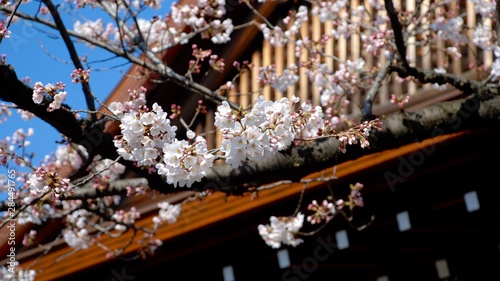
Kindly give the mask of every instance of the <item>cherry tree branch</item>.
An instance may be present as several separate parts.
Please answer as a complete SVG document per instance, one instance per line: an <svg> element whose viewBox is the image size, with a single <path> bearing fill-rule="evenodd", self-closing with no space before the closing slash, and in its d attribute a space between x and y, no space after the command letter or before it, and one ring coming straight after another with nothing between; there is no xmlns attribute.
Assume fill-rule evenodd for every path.
<svg viewBox="0 0 500 281"><path fill-rule="evenodd" d="M4 101L11 102L17 105L18 108L31 112L41 119L55 128L62 134L75 141L79 141L83 139L80 127L80 125L74 115L70 110L69 106L63 105L66 110L62 109L55 110L52 112L47 112L47 105L50 101L46 101L39 105L34 103L32 99L33 89L28 86L19 80L13 67L9 65L0 65L0 99Z"/></svg>
<svg viewBox="0 0 500 281"><path fill-rule="evenodd" d="M94 39L90 37L84 36L78 33L68 29L67 32L70 36L76 38L80 40L108 51L120 57L123 57L129 59L125 52L109 44L104 43L98 40ZM40 24L56 30L59 30L56 24L50 21L34 16L33 16L17 11L16 10L15 15L20 18L26 20ZM9 13L13 11L10 7L2 7L0 10ZM134 61L135 63L139 61Z"/></svg>
<svg viewBox="0 0 500 281"><path fill-rule="evenodd" d="M356 159L369 153L382 151L436 136L436 132L442 134L460 131L478 126L491 125L498 126L499 122L496 114L500 109L500 99L497 95L495 86L449 74L439 74L410 67L403 55L406 51L401 24L398 19L391 1L388 9L395 33L396 44L403 64L394 66L388 65L388 70L395 72L401 77L413 76L423 83L435 83L442 84L449 83L467 95L472 94L469 98L447 102L427 107L412 114L402 114L391 116L384 120L383 130L369 136L370 147L364 150L356 146L348 147L347 154L338 150L339 142L334 139L324 139L311 142L309 146L293 147L279 154L271 160L258 163L251 162L236 170L224 164L214 166L203 180L194 184L191 188L177 187L167 184L161 176L136 167L130 161L120 160L140 176L148 179L147 186L163 193L175 193L186 190L195 191L213 190L233 194L241 194L248 191L249 186L260 186L283 180L299 181L304 177L312 173L347 161ZM211 96L214 92L176 73L162 62L154 53L149 50L145 53L152 63L139 59L135 62L148 68L196 93L200 93ZM23 96L23 104L31 100L32 90L17 80L14 72L14 81L3 79L9 83L19 83L7 90L2 87L0 97L7 96L11 99L20 87L28 93ZM123 193L126 187L122 185L112 188L104 194L100 194L86 186L79 188L75 196L82 197L104 196ZM117 154L112 142L112 138L106 138L94 146L101 151L103 158L115 159ZM381 78L375 80L374 93L385 75L379 74ZM75 136L84 139L77 125ZM123 27L125 33L132 32ZM7 70L0 69L0 75ZM66 124L71 129L75 128ZM219 101L225 99L220 97Z"/></svg>
<svg viewBox="0 0 500 281"><path fill-rule="evenodd" d="M125 195L128 187L141 187L148 188L148 180L145 178L133 178L127 179L117 180L110 182L108 188L103 191L93 188L92 182L86 184L80 188L76 189L73 195L67 197L66 199L71 200L76 199L97 198L105 196L114 195Z"/></svg>
<svg viewBox="0 0 500 281"><path fill-rule="evenodd" d="M440 85L444 85L447 83L453 86L461 91L465 94L477 93L481 95L488 93L493 93L489 87L497 87L497 85L484 85L488 80L486 79L482 82L477 81L458 76L452 74L440 73L430 70L422 70L418 68L410 66L406 58L406 45L403 33L403 27L398 18L398 13L395 9L392 0L384 0L385 4L388 16L389 16L392 28L394 32L394 37L399 56L400 65L393 66L389 67L391 72L396 72L400 78L413 77L423 83L436 83Z"/></svg>
<svg viewBox="0 0 500 281"><path fill-rule="evenodd" d="M126 59L133 64L143 67L151 71L156 73L166 80L166 79L170 79L172 82L193 93L201 96L217 104L227 100L231 106L237 110L238 106L224 97L218 95L216 91L213 91L206 87L198 83L194 82L179 74L165 64L152 52L148 58L153 60L156 64L156 65L149 62L140 57L136 57L132 56L128 53L113 46L87 36L83 36L71 30L67 30L68 34L73 37L108 51L118 56ZM51 28L58 30L57 26L52 22L25 14L18 11L14 14L23 19L39 23ZM2 7L0 10L7 12L12 12L12 9L7 7Z"/></svg>
<svg viewBox="0 0 500 281"><path fill-rule="evenodd" d="M209 89L202 85L195 82L176 72L165 64L158 56L158 55L149 48L141 48L143 49L143 53L152 64L148 69L158 74L165 79L169 79L174 83L196 94L198 94L219 105L223 101L227 101L233 109L238 109L238 106L224 97L217 94L217 92ZM118 28L124 32L130 39L139 36L140 43L144 43L144 38L141 33L136 34L129 29L126 24L117 20ZM100 3L104 11L114 18L118 17L108 3L101 1ZM136 21L134 15L133 19Z"/></svg>
<svg viewBox="0 0 500 281"><path fill-rule="evenodd" d="M468 129L490 127L500 127L500 121L497 115L500 110L500 96L494 95L471 95L467 98L454 100L433 105L409 114L398 114L390 116L383 120L384 124L381 132L372 133L368 139L370 143L369 148L362 149L355 145L347 148L346 154L338 149L339 142L335 139L324 139L312 142L306 147L293 147L277 155L269 161L256 163L250 162L237 169L224 164L214 166L202 181L194 183L191 188L181 187L176 188L168 184L158 174L141 174L139 179L120 181L111 184L106 192L100 193L88 185L75 190L75 195L66 199L92 198L117 194L125 194L127 186L146 186L165 194L183 191L203 191L208 190L224 192L230 195L238 195L249 191L250 186L261 186L283 180L298 182L307 175L360 157L368 154L396 148L401 146L441 135L463 131Z"/></svg>
<svg viewBox="0 0 500 281"><path fill-rule="evenodd" d="M404 78L409 77L413 77L417 79L422 83L435 83L440 85L444 85L447 83L462 91L463 93L468 94L474 93L485 94L496 94L491 90L498 88L498 85L492 84L484 84L488 80L482 81L478 81L466 78L467 77L452 75L454 74L441 73L437 73L431 70L422 70L414 67L410 67L406 68L401 66L391 66L390 70L397 73L399 77Z"/></svg>
<svg viewBox="0 0 500 281"><path fill-rule="evenodd" d="M43 0L44 3L49 10L59 31L69 53L72 61L76 69L84 69L84 68L77 53L76 49L64 24L55 5L53 4L51 0ZM88 81L81 81L82 88L89 111L94 112L96 109L94 101L94 96L91 91ZM91 113L91 120L95 120L96 115Z"/></svg>
<svg viewBox="0 0 500 281"><path fill-rule="evenodd" d="M225 165L216 165L201 183L195 183L191 189L202 190L205 186L215 182L220 184L216 186L216 190L238 195L243 190L243 186L264 184L284 179L297 181L309 174L369 154L399 147L408 144L445 134L483 126L499 126L500 122L496 115L500 107L500 97L496 96L492 98L484 97L480 98L475 95L466 99L461 99L437 104L410 114L399 114L388 117L383 121L384 125L381 132L374 133L367 139L371 142L369 148L363 149L356 146L348 147L345 154L338 149L339 142L335 139L327 139L315 142L306 148L302 147L294 147L265 162L247 164L243 167L234 170ZM223 182L231 182L225 186Z"/></svg>
<svg viewBox="0 0 500 281"><path fill-rule="evenodd" d="M398 13L395 9L392 0L384 0L385 5L387 13L389 17L394 34L396 47L398 51L399 56L404 68L411 68L406 58L406 45L404 40L403 31L403 27L398 17Z"/></svg>

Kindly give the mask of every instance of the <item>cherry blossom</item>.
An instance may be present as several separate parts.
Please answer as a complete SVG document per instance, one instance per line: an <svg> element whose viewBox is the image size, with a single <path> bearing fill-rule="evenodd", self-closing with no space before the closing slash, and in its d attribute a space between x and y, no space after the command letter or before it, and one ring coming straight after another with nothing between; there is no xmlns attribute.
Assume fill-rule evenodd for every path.
<svg viewBox="0 0 500 281"><path fill-rule="evenodd" d="M115 212L112 216L112 218L116 223L114 227L114 229L121 232L127 230L127 226L130 225L134 224L136 219L140 218L140 214L135 207L131 207L129 211L125 212L124 210L120 210L116 211Z"/></svg>
<svg viewBox="0 0 500 281"><path fill-rule="evenodd" d="M27 183L29 187L31 193L35 196L41 196L52 192L51 195L57 198L68 196L73 193L73 189L70 185L70 180L67 178L61 178L54 172L50 172L46 171L43 167L39 167L34 173L30 174Z"/></svg>
<svg viewBox="0 0 500 281"><path fill-rule="evenodd" d="M92 243L90 240L89 234L87 230L85 229L81 229L76 231L72 229L66 229L62 231L65 242L71 247L77 249L81 249L79 248L85 249L89 247Z"/></svg>
<svg viewBox="0 0 500 281"><path fill-rule="evenodd" d="M47 111L53 111L60 108L62 104L66 99L67 93L68 92L64 91L65 86L62 82L58 82L54 85L49 83L44 86L41 82L35 82L33 90L33 97L32 95L33 101L37 104L41 104L44 100L44 98L50 98L51 100L47 108Z"/></svg>
<svg viewBox="0 0 500 281"><path fill-rule="evenodd" d="M126 159L136 161L138 165L145 166L155 165L164 145L172 143L175 136L176 126L171 126L167 114L160 106L155 103L151 111L146 112L128 113L124 113L121 119L120 127L122 130L122 136L114 141L115 145L118 149L118 153Z"/></svg>
<svg viewBox="0 0 500 281"><path fill-rule="evenodd" d="M313 200L308 206L308 210L312 211L316 212L315 213L307 217L307 221L313 224L321 223L323 221L328 221L332 219L336 213L337 211L334 203L330 202L329 201L325 199L325 201L324 199L320 205L316 200Z"/></svg>
<svg viewBox="0 0 500 281"><path fill-rule="evenodd" d="M59 145L55 153L55 160L54 164L59 168L64 166L69 165L74 169L79 169L82 165L84 160L89 156L86 150L83 146L74 144L70 145ZM85 159L82 159L82 155L85 158Z"/></svg>
<svg viewBox="0 0 500 281"><path fill-rule="evenodd" d="M185 186L190 187L193 183L201 180L212 165L214 160L214 155L209 153L206 145L206 141L203 137L198 136L193 144L191 144L184 140L175 140L171 143L165 143L162 150L164 155L162 162L157 164L156 167L159 175L165 175L167 183L182 187Z"/></svg>
<svg viewBox="0 0 500 281"><path fill-rule="evenodd" d="M303 225L304 218L303 214L299 212L296 216L292 217L279 217L271 216L270 221L270 225L259 225L258 228L259 233L268 246L275 248L280 248L282 244L293 246L296 246L303 242L303 240L296 237L297 233Z"/></svg>
<svg viewBox="0 0 500 281"><path fill-rule="evenodd" d="M181 211L181 206L178 204L173 205L168 202L160 202L162 203L158 203L159 213L159 217L154 217L158 219L159 219L158 223L165 222L169 223L167 224L172 224L176 222Z"/></svg>
<svg viewBox="0 0 500 281"><path fill-rule="evenodd" d="M19 266L19 262L15 261L13 267L0 266L0 280L9 281L33 281L35 280L36 272L35 270L29 270L21 269Z"/></svg>
<svg viewBox="0 0 500 281"><path fill-rule="evenodd" d="M5 20L0 20L0 38L9 38L11 34L11 31L7 29L7 28Z"/></svg>
<svg viewBox="0 0 500 281"><path fill-rule="evenodd" d="M144 259L148 256L152 256L158 247L162 245L164 243L159 239L154 238L154 235L153 235L149 233L144 233L143 238L144 239L140 239L136 242L140 245L141 245L141 249L139 250L140 256Z"/></svg>

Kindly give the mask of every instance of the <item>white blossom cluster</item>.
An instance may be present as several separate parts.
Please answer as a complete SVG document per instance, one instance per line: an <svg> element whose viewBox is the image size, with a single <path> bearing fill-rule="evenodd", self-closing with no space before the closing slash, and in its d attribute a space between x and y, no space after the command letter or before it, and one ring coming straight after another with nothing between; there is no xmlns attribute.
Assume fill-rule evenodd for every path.
<svg viewBox="0 0 500 281"><path fill-rule="evenodd" d="M125 172L126 168L125 166L121 164L110 159L94 159L94 168L97 174L98 172L100 176L109 180L107 181L113 181L119 178L119 176Z"/></svg>
<svg viewBox="0 0 500 281"><path fill-rule="evenodd" d="M262 24L259 26L264 37L264 39L268 40L272 46L282 46L286 44L289 40L291 36L290 31L284 31L278 26L274 26L271 30L266 24Z"/></svg>
<svg viewBox="0 0 500 281"><path fill-rule="evenodd" d="M17 218L18 220L17 222L22 225L29 223L40 225L44 222L53 217L57 213L52 206L46 203L43 204L39 204L29 205L24 211L20 212ZM32 199L27 196L23 202L25 204L29 204Z"/></svg>
<svg viewBox="0 0 500 281"><path fill-rule="evenodd" d="M76 249L79 248L85 249L89 247L92 242L87 229L88 217L92 215L91 213L84 209L79 209L66 216L66 223L70 226L62 231L65 242L71 247Z"/></svg>
<svg viewBox="0 0 500 281"><path fill-rule="evenodd" d="M82 146L75 143L75 147L69 145L59 145L55 153L55 159L54 164L59 168L68 165L70 165L73 169L77 169L81 167L83 163L83 161L79 153L81 153L86 159L88 156L86 149Z"/></svg>
<svg viewBox="0 0 500 281"><path fill-rule="evenodd" d="M474 6L475 12L485 18L494 18L496 15L496 1L482 0L468 0L468 2L470 2L474 4Z"/></svg>
<svg viewBox="0 0 500 281"><path fill-rule="evenodd" d="M275 101L267 101L261 96L255 100L253 106L250 110L246 111L241 110L237 111L232 109L227 102L223 102L217 109L215 120L215 125L220 127L222 135L222 144L220 150L224 153L225 161L234 168L241 166L244 161L265 161L273 157L277 152L288 148L296 138L310 138L318 136L317 131L323 127L323 113L322 108L318 106L314 107L308 102L302 103L298 111L293 110L294 106L300 101L298 97L292 97L291 101L285 98Z"/></svg>
<svg viewBox="0 0 500 281"><path fill-rule="evenodd" d="M19 262L15 261L15 265L13 268L17 269L12 271L12 267L0 266L0 280L5 281L33 281L35 280L36 272L35 270L27 270L19 269Z"/></svg>
<svg viewBox="0 0 500 281"><path fill-rule="evenodd" d="M282 244L289 245L294 247L298 245L304 241L296 237L298 232L303 225L304 218L304 214L299 212L295 217L280 217L270 216L270 225L259 225L258 228L259 233L268 246L275 248L280 248Z"/></svg>
<svg viewBox="0 0 500 281"><path fill-rule="evenodd" d="M0 103L0 124L1 124L7 120L7 117L9 117L13 114L12 113L10 108L11 107L3 103Z"/></svg>
<svg viewBox="0 0 500 281"><path fill-rule="evenodd" d="M0 163L9 161L13 155L16 155L16 151L20 150L24 151L31 143L27 138L34 135L34 130L30 127L26 132L21 128L19 128L10 136L5 137L5 139L0 139ZM23 167L30 164L31 162L29 155L27 153L23 153L14 158L16 165Z"/></svg>
<svg viewBox="0 0 500 281"><path fill-rule="evenodd" d="M330 21L338 21L340 17L344 16L345 10L350 1L344 0L339 1L319 1L317 6L316 4L311 12L315 15L319 16L321 22Z"/></svg>
<svg viewBox="0 0 500 281"><path fill-rule="evenodd" d="M33 119L35 116L36 115L26 110L18 109L17 108L17 112L24 121L27 121ZM0 110L1 112L1 108Z"/></svg>
<svg viewBox="0 0 500 281"><path fill-rule="evenodd" d="M75 249L84 249L88 248L91 244L90 237L88 232L87 229L81 229L77 230L73 229L65 229L61 232L63 233L63 237L66 243L71 247Z"/></svg>
<svg viewBox="0 0 500 281"><path fill-rule="evenodd" d="M215 44L221 44L229 42L231 40L230 36L232 33L234 29L234 27L231 19L226 19L222 21L218 19L211 21L209 32L211 41Z"/></svg>
<svg viewBox="0 0 500 281"><path fill-rule="evenodd" d="M491 71L491 75L494 76L492 77L498 80L500 77L500 46L497 45L494 50L495 60L493 63Z"/></svg>
<svg viewBox="0 0 500 281"><path fill-rule="evenodd" d="M198 136L194 143L190 144L185 140L179 140L175 139L172 143L165 143L163 147L163 162L157 164L156 166L158 174L166 176L167 183L182 187L185 186L190 187L193 183L201 180L212 165L215 158L213 154L209 153L207 148L206 141L203 137Z"/></svg>
<svg viewBox="0 0 500 281"><path fill-rule="evenodd" d="M301 104L299 113L293 117L297 118L292 121L302 129L298 130L297 131L296 137L302 139L310 139L318 137L318 131L324 128L324 119L325 115L321 106L313 106L310 101L306 101Z"/></svg>
<svg viewBox="0 0 500 281"><path fill-rule="evenodd" d="M273 88L282 93L286 91L289 87L294 85L298 82L299 78L297 74L298 69L295 64L291 64L287 69L283 70L282 76L277 74L276 70L276 65L271 65L259 68L259 82L264 85L269 85Z"/></svg>
<svg viewBox="0 0 500 281"><path fill-rule="evenodd" d="M83 36L105 43L119 47L122 42L126 45L133 46L143 42L136 41L141 35L145 44L154 52L158 52L174 45L187 43L190 35L184 32L184 26L192 27L193 33L201 33L204 38L209 38L214 43L218 44L228 42L233 31L234 27L231 19L222 19L226 12L224 0L209 1L207 0L199 0L194 4L187 4L181 5L175 2L171 6L170 16L163 19L157 15L151 20L139 18L133 25L128 28L135 36L128 34L123 35L117 27L110 23L104 25L102 19L98 19L94 21L88 20L84 22L76 21L73 27L74 31ZM142 6L159 7L161 1L145 1L142 3L136 0L131 3L131 7L140 10ZM116 3L106 2L111 7L115 7ZM125 8L128 6L120 4L120 8ZM93 46L92 43L86 42L87 45ZM84 2L81 6L85 6ZM114 10L118 8L111 8Z"/></svg>
<svg viewBox="0 0 500 281"><path fill-rule="evenodd" d="M451 19L443 17L438 17L430 26L431 29L437 32L437 33L442 39L449 40L456 43L464 43L469 42L467 38L463 33L463 20L461 17L451 18Z"/></svg>
<svg viewBox="0 0 500 281"><path fill-rule="evenodd" d="M218 0L214 1L204 0L199 0L194 4L189 4L179 5L178 3L174 2L171 7L170 15L174 23L180 25L184 24L198 29L202 28L207 25L206 18L208 17L220 19L226 14L225 4L226 6L225 0Z"/></svg>
<svg viewBox="0 0 500 281"><path fill-rule="evenodd" d="M126 103L114 102L109 109L122 121L120 125L122 136L114 141L118 153L126 160L134 161L140 166L155 167L159 175L164 175L168 183L181 187L185 186L190 187L195 182L200 180L206 175L206 171L212 166L215 157L207 150L206 140L199 135L194 142L175 139L177 127L171 125L167 113L155 102L149 112L145 106L144 91L131 93L131 100ZM133 96L139 96L142 100L136 101Z"/></svg>
<svg viewBox="0 0 500 281"><path fill-rule="evenodd" d="M26 183L32 195L37 196L41 196L47 194L52 191L52 194L56 199L62 197L70 195L73 193L73 189L68 178L60 178L55 172L49 171L51 172L46 171L43 167L39 167L34 173L29 174L28 179Z"/></svg>
<svg viewBox="0 0 500 281"><path fill-rule="evenodd" d="M113 43L119 39L120 35L118 29L111 23L104 24L103 20L100 18L94 21L88 20L84 22L80 22L79 20L75 21L73 28L75 32L76 32L82 36L85 36L91 38L96 39L101 42L106 43ZM91 43L85 43L90 47L94 47Z"/></svg>
<svg viewBox="0 0 500 281"><path fill-rule="evenodd" d="M154 223L157 225L163 222L167 222L168 224L172 224L176 222L181 211L181 207L180 204L170 204L170 203L166 201L164 202L158 203L159 212L159 216L153 218Z"/></svg>
<svg viewBox="0 0 500 281"><path fill-rule="evenodd" d="M137 112L144 108L146 104L146 88L141 87L137 90L129 91L129 100L125 102L112 102L107 108L119 119L123 118L125 113L130 113Z"/></svg>
<svg viewBox="0 0 500 281"><path fill-rule="evenodd" d="M93 214L84 209L79 209L66 216L66 223L70 224L74 228L82 229L87 227L88 217L92 215Z"/></svg>
<svg viewBox="0 0 500 281"><path fill-rule="evenodd" d="M37 104L41 104L46 96L47 95L51 100L51 101L46 110L50 112L60 108L62 104L66 99L67 93L64 89L65 89L65 85L61 82L56 83L56 85L49 83L44 86L42 82L36 82L34 85L32 98L33 102Z"/></svg>
<svg viewBox="0 0 500 281"><path fill-rule="evenodd" d="M160 155L159 151L163 148L165 144L169 144L174 140L177 127L171 125L166 112L156 103L154 103L151 111L129 112L123 114L120 125L122 138L114 140L115 145L118 149L117 151L124 159L137 162L141 166L150 166L157 164L157 159Z"/></svg>
<svg viewBox="0 0 500 281"><path fill-rule="evenodd" d="M361 81L361 80L358 74L362 72L365 64L365 61L361 58L354 61L348 60L339 66L339 69L334 72L327 64L313 64L310 69L306 72L311 82L317 86L321 93L320 99L321 103L325 107L335 103L339 97L347 93L352 94L356 92L357 86Z"/></svg>
<svg viewBox="0 0 500 281"><path fill-rule="evenodd" d="M269 41L271 45L276 46L283 46L294 38L298 34L300 26L304 23L308 21L308 8L305 6L300 6L295 14L294 13L293 22L291 17L286 17L283 21L285 25L291 23L288 30L283 30L280 26L276 25L271 27L266 24L260 24L259 27L265 39Z"/></svg>
<svg viewBox="0 0 500 281"><path fill-rule="evenodd" d="M368 35L364 34L361 35L361 39L363 43L363 48L368 52L375 56L377 56L383 51L383 47L388 46L391 38L393 38L394 34L393 30L379 30Z"/></svg>
<svg viewBox="0 0 500 281"><path fill-rule="evenodd" d="M226 163L230 164L234 168L241 166L242 162L246 160L255 161L265 161L274 156L277 151L287 148L293 141L295 134L295 128L292 122L292 104L287 98L283 98L277 101L266 101L262 95L254 103L252 109L246 112L235 112L225 100L217 109L215 120L215 125L219 127L222 133L223 140L222 141L221 150L224 154Z"/></svg>
<svg viewBox="0 0 500 281"><path fill-rule="evenodd" d="M472 40L475 45L482 49L487 50L493 50L495 45L493 28L491 25L487 25L477 24L474 31L474 35Z"/></svg>

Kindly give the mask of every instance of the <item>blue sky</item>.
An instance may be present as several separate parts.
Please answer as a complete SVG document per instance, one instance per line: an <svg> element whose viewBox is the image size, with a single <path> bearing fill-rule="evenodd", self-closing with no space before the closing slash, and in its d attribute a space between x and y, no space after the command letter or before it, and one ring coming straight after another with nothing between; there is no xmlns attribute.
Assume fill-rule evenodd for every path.
<svg viewBox="0 0 500 281"><path fill-rule="evenodd" d="M0 54L7 54L7 63L13 65L19 78L30 76L31 82L54 83L60 81L66 84L66 90L68 94L66 103L74 109L86 109L83 95L80 84L72 84L70 75L74 68L70 61L69 54L60 38L50 36L59 34L55 31L29 22L20 21L11 25L10 29L12 33L10 38L4 38L0 46ZM104 60L108 61L101 63L91 63L90 85L93 92L99 99L104 100L113 90L122 78L124 73L129 69L130 65L122 65L125 61L120 59L107 60L114 56L107 52L96 49L91 49L82 44L76 44L80 56L87 55L89 63ZM38 164L45 155L55 151L58 145L56 141L62 139L57 131L49 125L36 118L29 121L23 121L14 110L11 117L0 125L0 138L11 136L14 131L22 127L26 132L28 128L33 128L35 132L31 139L29 150L36 153L34 164ZM160 10L154 10L144 14L144 18L156 14L164 17L170 7L171 1L164 1ZM33 15L39 5L38 1L21 5L19 11ZM100 14L95 10L89 9L82 14L91 19L97 18ZM70 30L74 26L72 17L65 17L65 24ZM0 166L0 174L5 174L6 170ZM54 0L55 5L60 1ZM0 199L5 197L1 193ZM2 15L0 19L6 19Z"/></svg>

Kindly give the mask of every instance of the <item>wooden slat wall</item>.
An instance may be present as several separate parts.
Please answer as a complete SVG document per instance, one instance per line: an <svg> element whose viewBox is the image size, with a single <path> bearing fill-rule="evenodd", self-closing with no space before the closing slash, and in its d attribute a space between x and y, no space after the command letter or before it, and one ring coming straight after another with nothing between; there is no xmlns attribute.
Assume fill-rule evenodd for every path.
<svg viewBox="0 0 500 281"><path fill-rule="evenodd" d="M318 41L319 41L323 32L322 27L320 20L318 16L312 16L311 20L312 22L311 26L312 40L317 42ZM320 103L320 91L317 87L313 85L312 88L312 95L311 99L314 106L321 104Z"/></svg>
<svg viewBox="0 0 500 281"><path fill-rule="evenodd" d="M376 102L384 104L389 102L389 98L391 93L391 90L389 81L385 81L382 85L379 91L378 98L374 101ZM385 54L383 54L378 57L379 65L385 65L387 58ZM388 29L388 24L384 24L380 26L380 30L384 31ZM379 11L380 15L381 16L385 18L387 16L387 12L385 10L380 12ZM383 4L383 0L378 0L378 1L381 5Z"/></svg>
<svg viewBox="0 0 500 281"><path fill-rule="evenodd" d="M421 67L424 69L431 69L432 67L431 47L429 45L425 45L420 48L420 52L416 54L418 55L422 58ZM421 9L422 14L429 12L429 6L431 2L430 0L424 0L421 5L420 9ZM426 20L424 19L422 22L423 29L427 29L430 27L430 23ZM427 89L432 87L431 85L427 84L423 86L423 87ZM427 32L422 35L427 37L430 36L430 32Z"/></svg>
<svg viewBox="0 0 500 281"><path fill-rule="evenodd" d="M468 28L468 37L471 38L474 36L474 30L473 28L476 24L476 18L475 14L474 5L471 1L467 1L466 8L466 24ZM475 65L477 61L476 59L477 57L477 49L475 45L472 41L469 41L469 43L467 47L467 55L468 65Z"/></svg>
<svg viewBox="0 0 500 281"><path fill-rule="evenodd" d="M416 37L411 35L408 39L407 44L407 54L406 54L409 60L410 66L416 67L417 65L417 56ZM407 92L409 95L413 95L416 93L417 87L416 83L411 81L406 82L408 85ZM413 0L411 1L405 1L406 10L409 11L415 11L416 5L415 1ZM408 26L408 30L413 30L415 29L415 25L411 22Z"/></svg>
<svg viewBox="0 0 500 281"><path fill-rule="evenodd" d="M305 70L300 67L300 62L308 59L308 53L303 51L297 59L295 52L294 41L290 41L282 46L273 46L265 40L261 47L254 52L251 59L254 68L240 77L233 101L247 107L261 94L267 99L279 99L284 96L290 98L294 95L300 97L301 101L311 100L315 106L320 104L320 91L310 82ZM438 40L434 46L419 43L419 39L431 36L430 31L409 37L407 44L407 56L411 65L424 69L446 68L447 73L462 74L469 70L471 65L483 64L487 67L491 66L493 59L492 52L475 47L471 39L468 45L457 47L462 56L462 60L453 60L446 48L456 46L446 40ZM359 34L354 34L347 39L341 37L337 39L332 37L327 42L324 52L326 56L321 60L334 70L338 70L341 63L347 60L354 61L362 56L365 61L365 68L370 69L384 64L387 59L384 53L376 57L365 53L360 36L365 30L363 26L358 29ZM439 15L444 11L452 11L457 14L466 14L464 28L469 27L467 35L470 39L474 35L473 27L478 23L485 25L492 25L489 21L476 16L473 3L465 0L451 0L447 6L430 11L430 6L433 0L393 0L396 8L415 12L415 18L420 20L423 14L430 12ZM289 87L286 92L281 93L268 86L262 87L258 82L259 68L274 64L278 74L282 74L283 70L294 64L298 66L299 81L295 87ZM392 74L382 85L375 101L376 105L384 105L389 103L391 95L404 93L413 95L421 94L423 90L433 90L433 85L424 85L408 79L402 83L396 74ZM333 27L333 22L320 22L319 17L310 15L309 21L300 27L300 38L310 38L315 41L320 39L322 34L329 34ZM352 0L344 12L349 13L360 5L364 5L367 12L365 18L376 16L377 11L372 8L368 1ZM364 95L362 93L353 99L347 113L355 113L359 112L364 100ZM423 19L420 25L429 27L431 23ZM389 28L386 24L378 27L382 30ZM412 23L407 30L411 31L415 29ZM379 11L380 16L385 16L385 11ZM291 26L282 26L285 30ZM383 0L378 0L383 6Z"/></svg>
<svg viewBox="0 0 500 281"><path fill-rule="evenodd" d="M297 61L297 65L299 68L299 86L298 84L299 92L298 97L299 97L301 101L307 100L309 97L309 88L310 82L309 84L309 79L306 74L306 69L302 67L300 67L300 62L304 62L308 60L308 53L304 51L302 51L300 55L300 58L298 63ZM305 22L300 28L300 31L302 38L310 37L309 28L309 22ZM275 58L278 59L280 58Z"/></svg>
<svg viewBox="0 0 500 281"><path fill-rule="evenodd" d="M294 45L294 43L291 39L288 43L287 41L286 50L286 65L289 69L291 65L295 65L299 66L296 60ZM296 95L296 88L294 87L289 87L287 90L287 96L290 100L290 98ZM292 26L291 25L290 23L288 27Z"/></svg>

